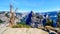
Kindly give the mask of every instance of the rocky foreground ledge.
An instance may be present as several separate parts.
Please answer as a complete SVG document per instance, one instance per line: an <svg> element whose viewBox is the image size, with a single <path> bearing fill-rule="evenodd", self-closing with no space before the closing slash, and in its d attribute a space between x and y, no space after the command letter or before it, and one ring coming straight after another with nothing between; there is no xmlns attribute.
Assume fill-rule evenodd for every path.
<svg viewBox="0 0 60 34"><path fill-rule="evenodd" d="M4 28L1 30L5 30L0 34L47 34L49 33L40 29L34 28Z"/></svg>

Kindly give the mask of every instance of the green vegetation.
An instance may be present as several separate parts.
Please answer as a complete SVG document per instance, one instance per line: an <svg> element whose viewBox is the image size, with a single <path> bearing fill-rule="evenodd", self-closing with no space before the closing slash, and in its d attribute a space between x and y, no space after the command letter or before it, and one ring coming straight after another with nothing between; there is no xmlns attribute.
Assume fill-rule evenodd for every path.
<svg viewBox="0 0 60 34"><path fill-rule="evenodd" d="M47 20L46 25L51 26L53 26L53 20Z"/></svg>
<svg viewBox="0 0 60 34"><path fill-rule="evenodd" d="M60 12L57 14L58 18L57 23L57 27L59 27L60 29Z"/></svg>
<svg viewBox="0 0 60 34"><path fill-rule="evenodd" d="M0 23L3 23L4 21L3 22L0 18Z"/></svg>
<svg viewBox="0 0 60 34"><path fill-rule="evenodd" d="M5 16L9 18L8 14L6 12Z"/></svg>
<svg viewBox="0 0 60 34"><path fill-rule="evenodd" d="M51 26L53 26L53 20L50 20L49 15L48 18L46 20L46 25Z"/></svg>
<svg viewBox="0 0 60 34"><path fill-rule="evenodd" d="M18 23L17 25L13 25L12 28L31 28L31 26L27 25L24 23Z"/></svg>

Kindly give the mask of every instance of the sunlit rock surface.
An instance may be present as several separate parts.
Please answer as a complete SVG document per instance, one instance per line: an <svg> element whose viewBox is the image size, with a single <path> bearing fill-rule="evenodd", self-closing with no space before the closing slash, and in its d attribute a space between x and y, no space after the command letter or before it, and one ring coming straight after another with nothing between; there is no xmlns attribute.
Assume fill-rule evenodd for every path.
<svg viewBox="0 0 60 34"><path fill-rule="evenodd" d="M40 29L34 28L8 28L1 33L2 34L48 34L48 32L46 32Z"/></svg>

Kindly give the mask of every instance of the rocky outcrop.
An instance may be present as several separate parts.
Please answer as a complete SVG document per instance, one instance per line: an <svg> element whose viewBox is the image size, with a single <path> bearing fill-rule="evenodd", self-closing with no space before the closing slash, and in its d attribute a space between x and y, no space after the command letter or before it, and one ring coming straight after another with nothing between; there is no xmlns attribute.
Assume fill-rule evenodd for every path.
<svg viewBox="0 0 60 34"><path fill-rule="evenodd" d="M6 30L2 33L5 34L48 34L48 32L46 32L40 29L34 28L10 28Z"/></svg>
<svg viewBox="0 0 60 34"><path fill-rule="evenodd" d="M43 18L43 16L39 14L37 14L32 11L29 13L27 20L26 18L26 24L27 24L33 27L33 28L37 28L41 26L43 26L42 20Z"/></svg>

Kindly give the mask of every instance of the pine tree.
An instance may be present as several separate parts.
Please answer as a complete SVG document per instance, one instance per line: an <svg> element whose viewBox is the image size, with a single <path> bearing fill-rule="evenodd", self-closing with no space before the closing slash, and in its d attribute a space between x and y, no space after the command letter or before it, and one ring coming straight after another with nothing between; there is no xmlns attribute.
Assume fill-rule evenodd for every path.
<svg viewBox="0 0 60 34"><path fill-rule="evenodd" d="M57 23L57 27L60 27L60 12L57 14L58 18Z"/></svg>

